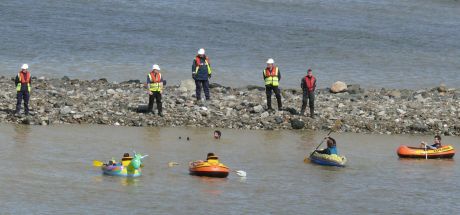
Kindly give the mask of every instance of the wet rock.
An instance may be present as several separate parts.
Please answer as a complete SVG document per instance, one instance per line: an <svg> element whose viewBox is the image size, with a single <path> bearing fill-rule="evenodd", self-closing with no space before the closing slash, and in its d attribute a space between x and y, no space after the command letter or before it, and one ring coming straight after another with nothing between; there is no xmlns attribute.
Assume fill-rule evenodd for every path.
<svg viewBox="0 0 460 215"><path fill-rule="evenodd" d="M260 105L255 106L253 107L253 111L256 113L261 113L259 112L263 111L263 107Z"/></svg>
<svg viewBox="0 0 460 215"><path fill-rule="evenodd" d="M401 92L398 90L394 90L390 91L387 95L391 98L393 98L397 99L401 98Z"/></svg>
<svg viewBox="0 0 460 215"><path fill-rule="evenodd" d="M447 92L447 88L445 84L441 84L437 89L437 91L441 93L442 91L443 93Z"/></svg>
<svg viewBox="0 0 460 215"><path fill-rule="evenodd" d="M350 94L357 94L364 93L364 91L360 86L359 84L354 84L352 85L348 85L347 88L347 92Z"/></svg>
<svg viewBox="0 0 460 215"><path fill-rule="evenodd" d="M420 132L424 132L428 131L428 126L424 125L426 124L419 123L415 123L411 125L410 128L412 130Z"/></svg>
<svg viewBox="0 0 460 215"><path fill-rule="evenodd" d="M288 112L292 115L298 115L299 113L295 108L288 107L284 109L284 110Z"/></svg>
<svg viewBox="0 0 460 215"><path fill-rule="evenodd" d="M71 112L71 108L69 106L65 106L61 108L60 109L60 114L65 115L69 114Z"/></svg>
<svg viewBox="0 0 460 215"><path fill-rule="evenodd" d="M61 80L66 81L70 81L70 78L67 76L63 76L61 79Z"/></svg>
<svg viewBox="0 0 460 215"><path fill-rule="evenodd" d="M251 91L251 90L255 90L264 91L265 89L265 87L263 87L255 85L247 85L246 88Z"/></svg>
<svg viewBox="0 0 460 215"><path fill-rule="evenodd" d="M275 117L275 121L278 125L279 124L283 123L283 118L279 116Z"/></svg>
<svg viewBox="0 0 460 215"><path fill-rule="evenodd" d="M343 82L339 81L338 81L333 84L332 85L330 91L333 93L337 93L346 92L347 90L347 84Z"/></svg>
<svg viewBox="0 0 460 215"><path fill-rule="evenodd" d="M300 129L304 128L305 124L306 123L298 119L292 119L291 122L291 127L294 129Z"/></svg>

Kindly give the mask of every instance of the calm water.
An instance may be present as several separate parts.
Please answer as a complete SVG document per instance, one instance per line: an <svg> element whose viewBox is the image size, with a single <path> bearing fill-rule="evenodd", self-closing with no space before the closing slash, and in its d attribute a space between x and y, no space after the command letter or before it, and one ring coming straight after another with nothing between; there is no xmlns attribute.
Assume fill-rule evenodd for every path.
<svg viewBox="0 0 460 215"><path fill-rule="evenodd" d="M346 134L334 135L338 141L340 152L348 157L349 165L345 168L329 168L302 162L304 156L318 144L324 133L284 131L249 131L223 130L223 139L217 141L212 139L212 129L160 128L138 128L87 126L58 126L44 127L36 126L26 127L10 125L0 125L0 151L5 169L0 177L0 214L101 214L152 214L451 214L457 214L460 209L459 203L460 195L459 187L460 167L456 160L398 160L395 150L399 144L412 144L432 137ZM150 155L145 161L144 176L129 180L122 178L101 175L100 170L91 166L94 159L108 160L112 157L118 158L124 152L133 150ZM209 151L216 152L224 163L236 170L241 169L249 174L245 180L232 173L227 179L202 178L188 175L187 164L190 160L203 159ZM452 143L459 149L460 137L445 137L444 143ZM171 168L166 165L170 160L182 164ZM188 136L192 141L184 140Z"/></svg>
<svg viewBox="0 0 460 215"><path fill-rule="evenodd" d="M214 67L215 74L212 81L233 86L256 84L262 85L261 72L268 57L273 57L280 67L283 76L282 87L298 87L300 78L304 75L307 67L312 67L319 79L319 87L327 87L336 80L360 84L367 87L419 88L435 86L443 82L452 87L460 87L458 76L460 69L460 0L371 0L367 1L353 0L235 0L231 1L215 0L188 1L182 0L155 1L137 0L41 0L2 0L0 6L0 75L14 76L22 63L28 62L34 75L41 76L61 77L65 75L75 78L91 79L105 77L112 80L144 79L152 64L158 63L162 66L163 76L175 85L180 79L190 78L192 60L198 48L205 47Z"/></svg>

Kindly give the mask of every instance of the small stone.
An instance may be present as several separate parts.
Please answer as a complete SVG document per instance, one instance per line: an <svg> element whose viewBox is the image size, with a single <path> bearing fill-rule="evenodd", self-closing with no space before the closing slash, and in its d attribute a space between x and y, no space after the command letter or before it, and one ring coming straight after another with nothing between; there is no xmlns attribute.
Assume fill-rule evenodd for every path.
<svg viewBox="0 0 460 215"><path fill-rule="evenodd" d="M255 113L261 113L259 112L263 111L263 107L260 105L258 105L254 107L253 110Z"/></svg>
<svg viewBox="0 0 460 215"><path fill-rule="evenodd" d="M107 94L111 94L112 95L116 93L116 91L112 89L108 89L107 92Z"/></svg>
<svg viewBox="0 0 460 215"><path fill-rule="evenodd" d="M438 88L438 90L437 88L438 92L443 93L447 92L447 88L445 84L441 84Z"/></svg>
<svg viewBox="0 0 460 215"><path fill-rule="evenodd" d="M65 106L60 109L60 114L65 115L69 114L71 112L71 108L69 106Z"/></svg>
<svg viewBox="0 0 460 215"><path fill-rule="evenodd" d="M269 113L266 111L262 113L260 117L263 118L265 118L269 116Z"/></svg>

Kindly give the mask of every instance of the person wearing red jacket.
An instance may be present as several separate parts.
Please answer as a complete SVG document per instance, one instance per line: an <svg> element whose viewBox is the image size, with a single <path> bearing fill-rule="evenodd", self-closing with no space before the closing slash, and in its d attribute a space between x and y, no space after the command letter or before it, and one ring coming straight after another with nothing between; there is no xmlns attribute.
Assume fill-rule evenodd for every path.
<svg viewBox="0 0 460 215"><path fill-rule="evenodd" d="M307 75L303 78L301 80L301 87L303 91L302 104L301 110L299 114L304 115L305 110L308 102L310 110L310 117L314 119L314 103L315 95L316 83L316 79L312 74L312 70L308 68Z"/></svg>

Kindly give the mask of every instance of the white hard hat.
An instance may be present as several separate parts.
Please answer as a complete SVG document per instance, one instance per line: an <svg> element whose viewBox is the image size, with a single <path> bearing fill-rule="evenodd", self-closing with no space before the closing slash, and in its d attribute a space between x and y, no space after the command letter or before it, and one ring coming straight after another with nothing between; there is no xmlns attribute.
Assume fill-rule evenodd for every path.
<svg viewBox="0 0 460 215"><path fill-rule="evenodd" d="M205 53L205 52L204 48L200 48L197 53L200 55L204 55Z"/></svg>
<svg viewBox="0 0 460 215"><path fill-rule="evenodd" d="M160 65L154 64L152 68L153 70L157 70L160 71L161 70L159 66Z"/></svg>
<svg viewBox="0 0 460 215"><path fill-rule="evenodd" d="M21 68L22 69L28 69L29 65L28 67L28 64L23 64Z"/></svg>
<svg viewBox="0 0 460 215"><path fill-rule="evenodd" d="M274 64L274 60L271 58L269 58L266 63L269 64Z"/></svg>

